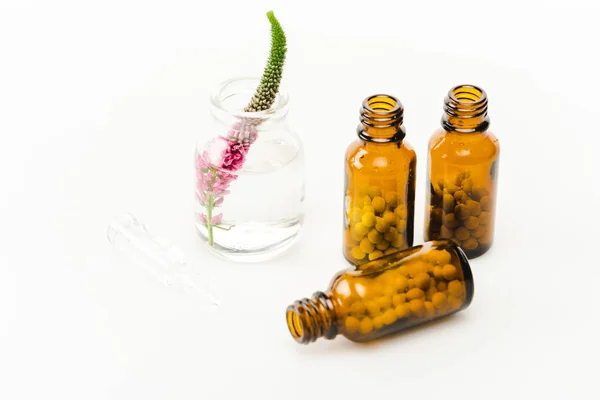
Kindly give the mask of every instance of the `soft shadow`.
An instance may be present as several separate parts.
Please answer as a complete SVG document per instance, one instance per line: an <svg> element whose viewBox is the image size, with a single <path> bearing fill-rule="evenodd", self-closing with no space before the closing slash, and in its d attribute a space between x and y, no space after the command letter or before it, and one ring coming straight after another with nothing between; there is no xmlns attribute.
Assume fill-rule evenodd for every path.
<svg viewBox="0 0 600 400"><path fill-rule="evenodd" d="M356 343L351 341L340 335L333 340L328 340L321 338L316 342L305 346L296 352L301 356L314 357L316 356L327 357L332 354L354 352L372 351L378 348L384 348L396 345L413 337L430 332L435 332L435 329L455 323L460 325L460 320L467 320L468 317L459 313L455 313L447 317L445 317L389 335L369 342L361 343Z"/></svg>

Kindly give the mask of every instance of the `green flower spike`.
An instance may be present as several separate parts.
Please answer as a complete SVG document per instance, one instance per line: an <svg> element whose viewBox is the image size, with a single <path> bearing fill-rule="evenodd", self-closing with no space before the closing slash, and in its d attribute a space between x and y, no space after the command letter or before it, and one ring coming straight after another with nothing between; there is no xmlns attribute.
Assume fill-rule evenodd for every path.
<svg viewBox="0 0 600 400"><path fill-rule="evenodd" d="M254 95L249 103L244 110L246 112L255 112L267 110L272 106L279 90L279 86L281 81L287 48L286 47L286 39L285 34L279 22L274 15L273 11L268 11L267 16L271 24L271 48L269 57L259 85Z"/></svg>

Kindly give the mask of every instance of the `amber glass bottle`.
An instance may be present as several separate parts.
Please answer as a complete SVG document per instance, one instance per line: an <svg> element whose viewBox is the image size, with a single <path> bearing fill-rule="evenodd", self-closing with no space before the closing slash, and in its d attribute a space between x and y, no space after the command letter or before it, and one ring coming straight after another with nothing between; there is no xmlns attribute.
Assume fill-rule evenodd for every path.
<svg viewBox="0 0 600 400"><path fill-rule="evenodd" d="M318 291L310 298L301 299L288 306L286 313L287 326L293 338L303 344L313 342L320 337L333 340L339 333L354 342L367 342L468 308L474 293L474 286L470 266L464 252L450 240L439 240L402 250L339 272L333 279L325 292Z"/></svg>
<svg viewBox="0 0 600 400"><path fill-rule="evenodd" d="M463 248L468 258L475 258L487 252L492 245L494 235L499 149L498 139L489 131L488 101L486 92L480 88L469 85L461 85L451 89L446 96L441 128L432 135L429 142L426 198L428 202L426 209L424 235L425 241L443 238L451 240Z"/></svg>
<svg viewBox="0 0 600 400"><path fill-rule="evenodd" d="M348 146L345 156L344 239L343 253L347 260L353 264L375 259L402 249L412 246L413 240L415 183L416 175L416 155L411 146L404 141L406 133L403 123L403 107L400 101L389 95L374 95L364 100L360 113L360 123L357 128L357 139Z"/></svg>

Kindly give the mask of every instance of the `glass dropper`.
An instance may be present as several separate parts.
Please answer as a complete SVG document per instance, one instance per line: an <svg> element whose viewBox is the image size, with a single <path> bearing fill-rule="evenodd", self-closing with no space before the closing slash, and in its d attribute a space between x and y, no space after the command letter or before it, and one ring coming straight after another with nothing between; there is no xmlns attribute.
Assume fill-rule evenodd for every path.
<svg viewBox="0 0 600 400"><path fill-rule="evenodd" d="M205 283L198 282L192 278L192 274L185 256L177 246L169 244L151 234L145 226L135 217L129 213L116 216L110 223L107 230L107 237L116 249L127 255L130 260L139 264L152 276L162 284L176 290L192 294L199 294L214 307L220 306L220 302L207 287Z"/></svg>

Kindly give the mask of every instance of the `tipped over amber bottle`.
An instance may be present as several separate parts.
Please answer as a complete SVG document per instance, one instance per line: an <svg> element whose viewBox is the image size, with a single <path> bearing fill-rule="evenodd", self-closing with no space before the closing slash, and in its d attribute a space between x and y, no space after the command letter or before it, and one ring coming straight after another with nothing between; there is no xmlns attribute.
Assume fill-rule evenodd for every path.
<svg viewBox="0 0 600 400"><path fill-rule="evenodd" d="M440 240L409 248L342 271L335 275L326 291L316 291L311 298L300 299L286 308L286 319L289 332L298 343L307 344L321 337L332 340L339 334L354 342L366 342L464 310L471 303L474 292L474 284L468 260L462 250L451 241Z"/></svg>
<svg viewBox="0 0 600 400"><path fill-rule="evenodd" d="M399 100L389 95L374 95L364 100L360 112L360 123L357 128L357 139L348 146L345 157L344 227L343 252L347 260L353 264L369 261L411 246L413 242L414 208L416 170L416 153L405 140L406 133L403 123L404 108Z"/></svg>
<svg viewBox="0 0 600 400"><path fill-rule="evenodd" d="M448 239L459 245L470 259L483 255L492 246L494 235L499 151L499 141L489 130L488 101L486 93L483 89L469 85L460 85L451 89L446 96L441 128L433 134L429 141L426 200L428 203L426 209L424 235L425 240Z"/></svg>

